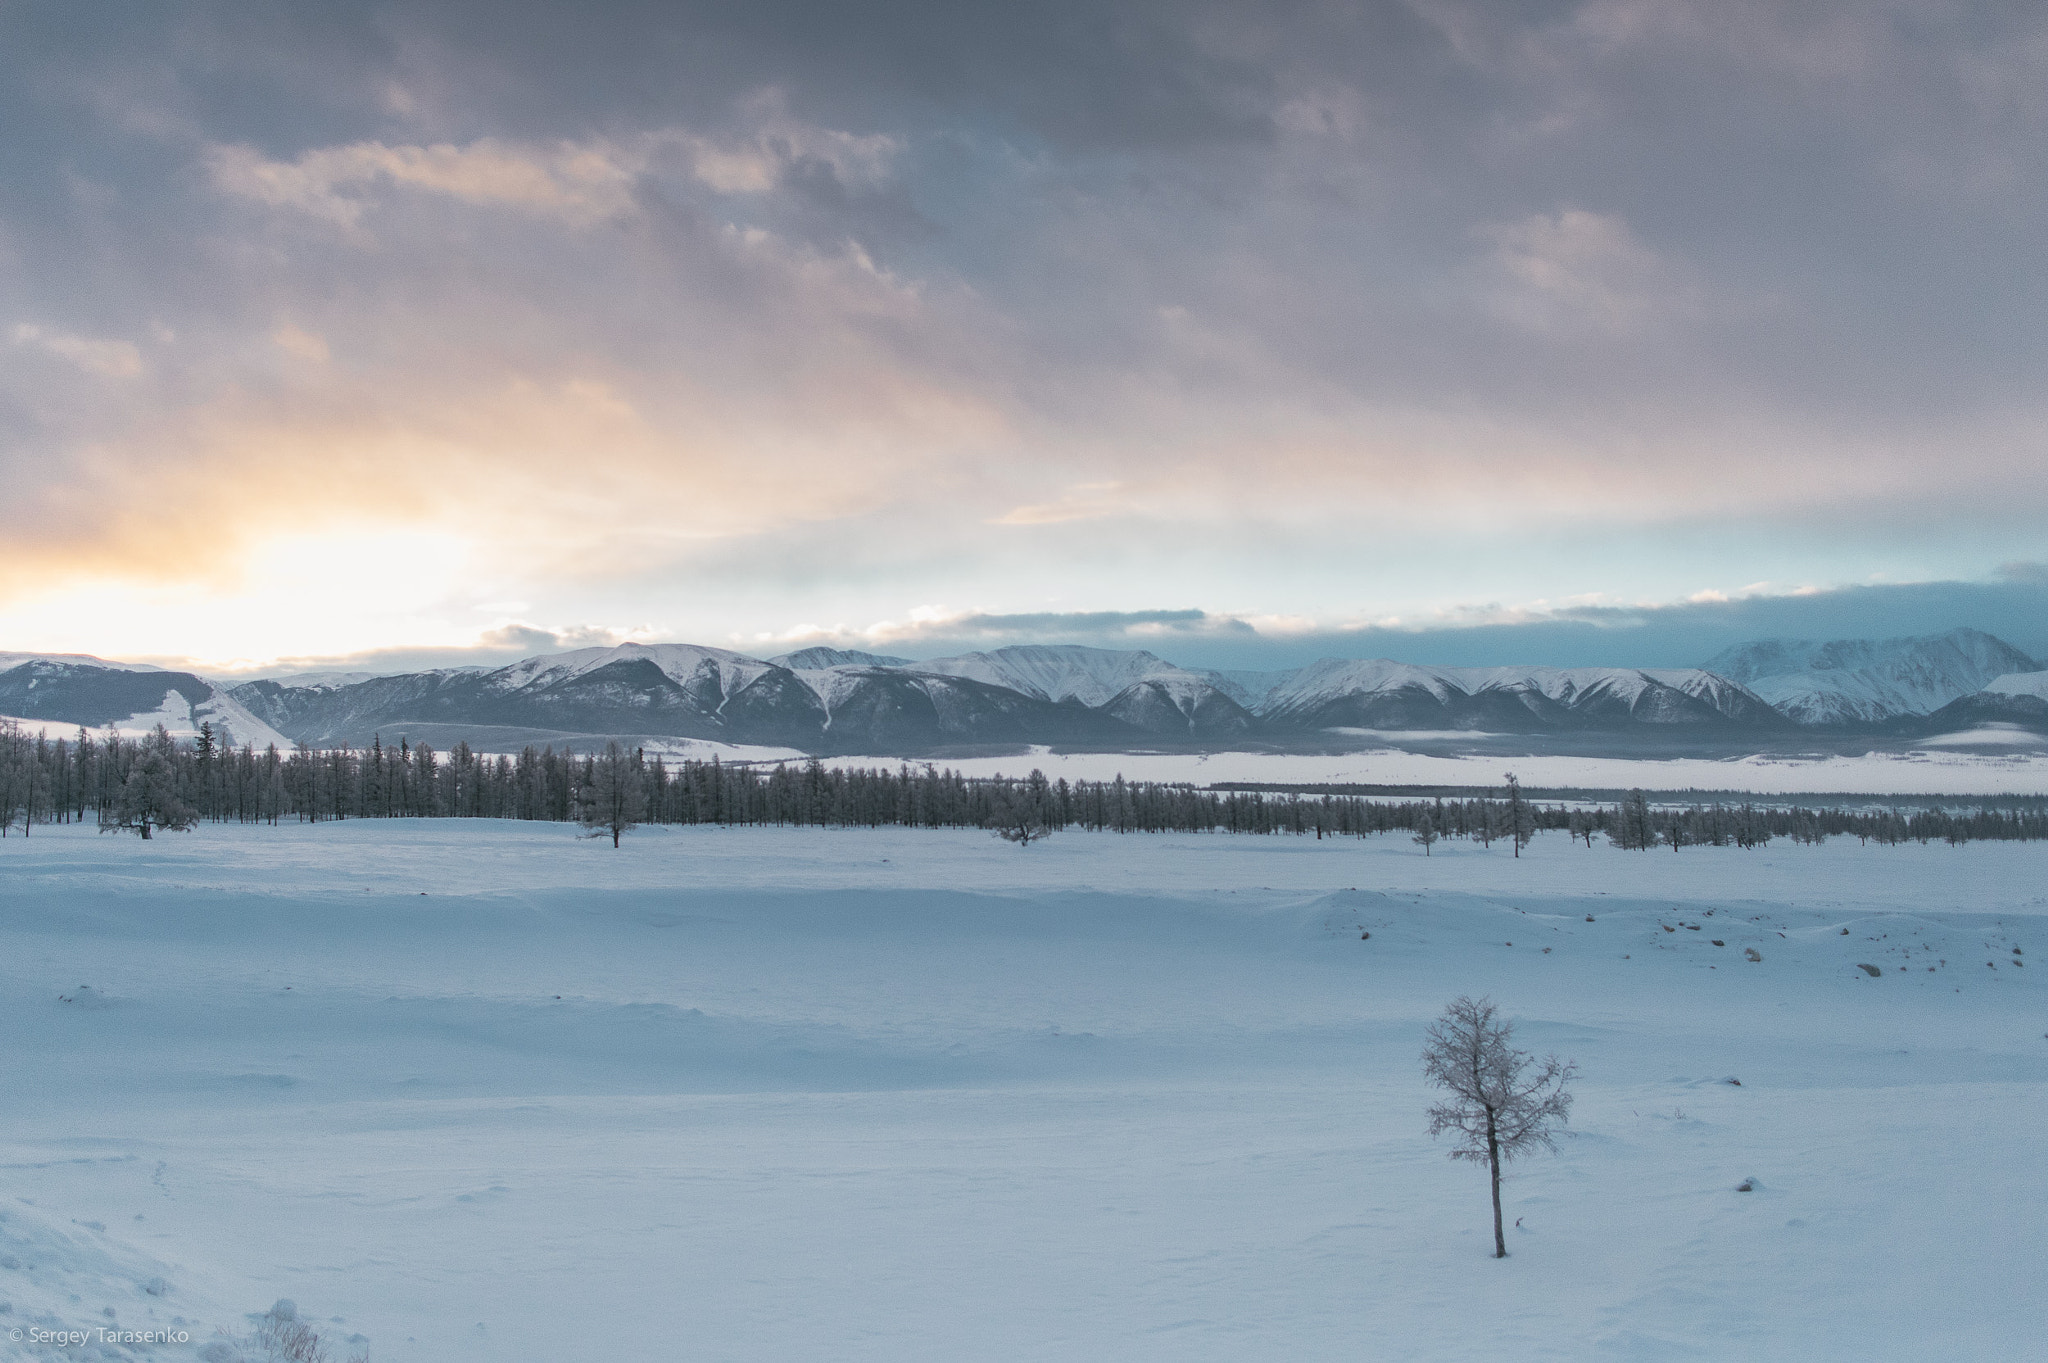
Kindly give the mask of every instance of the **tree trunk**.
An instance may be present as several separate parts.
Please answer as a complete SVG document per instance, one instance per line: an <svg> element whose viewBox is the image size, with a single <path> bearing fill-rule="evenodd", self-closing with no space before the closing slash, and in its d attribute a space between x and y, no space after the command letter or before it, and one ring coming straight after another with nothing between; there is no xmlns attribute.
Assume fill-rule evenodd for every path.
<svg viewBox="0 0 2048 1363"><path fill-rule="evenodd" d="M1491 1112L1489 1113L1488 1128L1488 1149L1490 1166L1494 1233L1496 1244L1496 1257L1506 1257L1500 1196L1500 1163L1498 1143Z"/></svg>
<svg viewBox="0 0 2048 1363"><path fill-rule="evenodd" d="M612 829L614 844L616 850L620 845L621 828L615 824Z"/></svg>

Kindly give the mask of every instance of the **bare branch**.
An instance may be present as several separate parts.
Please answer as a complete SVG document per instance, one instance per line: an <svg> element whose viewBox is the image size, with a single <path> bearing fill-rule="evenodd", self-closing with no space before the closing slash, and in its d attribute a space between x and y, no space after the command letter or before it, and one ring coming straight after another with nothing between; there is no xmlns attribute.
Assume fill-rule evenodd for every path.
<svg viewBox="0 0 2048 1363"><path fill-rule="evenodd" d="M1500 1019L1491 1000L1459 997L1430 1028L1423 1058L1425 1075L1432 1084L1450 1091L1451 1101L1433 1106L1428 1113L1432 1138L1453 1132L1459 1138L1449 1153L1452 1158L1488 1163L1493 1191L1496 1255L1505 1258L1499 1196L1500 1165L1535 1149L1555 1151L1555 1128L1567 1122L1572 1101L1569 1085L1578 1072L1574 1064L1551 1055L1540 1062L1512 1046L1512 1024Z"/></svg>

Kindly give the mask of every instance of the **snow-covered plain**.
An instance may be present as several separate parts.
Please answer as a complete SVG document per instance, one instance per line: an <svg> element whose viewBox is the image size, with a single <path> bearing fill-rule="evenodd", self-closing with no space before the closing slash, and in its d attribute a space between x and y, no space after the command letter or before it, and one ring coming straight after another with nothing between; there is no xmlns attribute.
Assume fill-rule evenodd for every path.
<svg viewBox="0 0 2048 1363"><path fill-rule="evenodd" d="M1327 754L1224 752L1210 754L1056 752L1040 747L1024 755L951 759L939 763L974 777L1021 776L1039 768L1051 779L1108 780L1120 774L1131 780L1195 783L1360 784L1496 786L1510 769L1528 786L1660 790L1736 790L1781 795L1859 792L1874 795L2031 795L2048 793L2048 760L2034 735L2020 731L1984 729L1926 740L1923 749L1844 755L1758 754L1724 759L1609 757L1540 753L1438 754L1372 744L1370 731L1344 730L1361 751ZM874 757L827 758L827 765L858 768L896 766L902 759ZM1382 741L1422 742L1449 736L1433 732L1382 735Z"/></svg>
<svg viewBox="0 0 2048 1363"><path fill-rule="evenodd" d="M8 1339L11 1327L185 1328L193 1340L146 1356L183 1357L283 1296L338 1341L360 1331L380 1363L654 1359L2013 1359L2037 1351L2048 1043L2037 957L2048 931L2048 846L2013 844L1624 853L1543 836L1521 860L1461 844L1211 836L1062 835L1022 851L977 833L907 830L643 829L616 851L556 827L447 820L202 830L143 842L57 828L0 841L0 992L9 1119L0 1155L0 1357L58 1356ZM1489 994L1519 1021L1522 1044L1580 1061L1580 1102L1561 1154L1515 1166L1506 1192L1511 1258L1492 1261L1484 1177L1427 1140L1418 1057L1426 1022L1456 993Z"/></svg>

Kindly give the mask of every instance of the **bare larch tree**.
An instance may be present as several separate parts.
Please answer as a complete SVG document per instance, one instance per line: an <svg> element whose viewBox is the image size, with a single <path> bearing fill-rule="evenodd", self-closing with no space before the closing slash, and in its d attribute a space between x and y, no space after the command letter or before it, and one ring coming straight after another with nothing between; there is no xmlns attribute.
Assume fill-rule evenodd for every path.
<svg viewBox="0 0 2048 1363"><path fill-rule="evenodd" d="M1506 1257L1500 1195L1501 1163L1537 1149L1555 1150L1554 1128L1567 1122L1572 1099L1568 1086L1577 1073L1576 1065L1552 1055L1540 1061L1512 1047L1512 1023L1500 1019L1491 1000L1460 997L1431 1025L1423 1058L1426 1078L1452 1095L1449 1101L1430 1108L1430 1135L1454 1132L1460 1141L1450 1152L1451 1158L1486 1162L1490 1172L1496 1257Z"/></svg>
<svg viewBox="0 0 2048 1363"><path fill-rule="evenodd" d="M100 811L100 832L131 829L147 840L153 837L153 829L188 832L196 825L199 813L178 794L176 773L167 754L171 741L159 724L160 741L140 753L117 792L114 800Z"/></svg>
<svg viewBox="0 0 2048 1363"><path fill-rule="evenodd" d="M998 837L1023 847L1050 836L1054 830L1040 802L1032 799L1029 792L999 792L992 801L987 823Z"/></svg>
<svg viewBox="0 0 2048 1363"><path fill-rule="evenodd" d="M1424 847L1425 856L1430 856L1433 844L1441 838L1436 824L1430 813L1426 811L1419 816L1411 841Z"/></svg>
<svg viewBox="0 0 2048 1363"><path fill-rule="evenodd" d="M1535 821L1534 810L1522 796L1519 780L1515 773L1510 772L1505 775L1507 790L1506 830L1512 839L1515 857L1519 858L1520 851L1529 844L1535 831Z"/></svg>
<svg viewBox="0 0 2048 1363"><path fill-rule="evenodd" d="M628 752L615 739L591 763L589 779L581 794L580 820L588 837L597 838L609 833L616 849L622 833L638 825L645 815L645 780L641 751Z"/></svg>

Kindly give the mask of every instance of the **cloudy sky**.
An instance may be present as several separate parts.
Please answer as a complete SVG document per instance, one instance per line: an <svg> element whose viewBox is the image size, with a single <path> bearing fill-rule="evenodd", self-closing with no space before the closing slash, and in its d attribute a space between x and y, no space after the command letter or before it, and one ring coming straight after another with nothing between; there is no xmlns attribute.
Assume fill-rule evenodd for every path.
<svg viewBox="0 0 2048 1363"><path fill-rule="evenodd" d="M915 655L1036 638L1150 647L1184 662L1250 666L1341 652L1441 661L1694 662L1740 636L1914 633L1969 623L2048 653L2048 11L2037 4L1784 0L923 3L82 4L0 5L0 646L251 668L295 660L462 661L612 639L682 639L765 653L824 639Z"/></svg>

